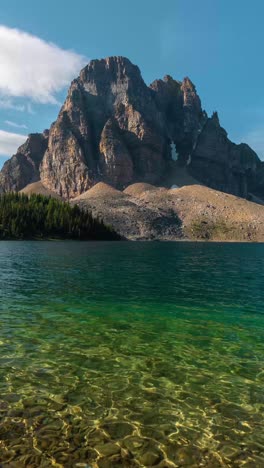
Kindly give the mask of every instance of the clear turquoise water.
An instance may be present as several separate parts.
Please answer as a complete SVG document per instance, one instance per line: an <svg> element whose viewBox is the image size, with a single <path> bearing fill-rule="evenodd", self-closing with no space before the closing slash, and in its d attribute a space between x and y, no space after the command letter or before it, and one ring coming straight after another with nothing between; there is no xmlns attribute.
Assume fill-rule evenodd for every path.
<svg viewBox="0 0 264 468"><path fill-rule="evenodd" d="M117 467L151 466L264 467L264 245L244 244L159 243L0 242L0 459L3 467Z"/></svg>

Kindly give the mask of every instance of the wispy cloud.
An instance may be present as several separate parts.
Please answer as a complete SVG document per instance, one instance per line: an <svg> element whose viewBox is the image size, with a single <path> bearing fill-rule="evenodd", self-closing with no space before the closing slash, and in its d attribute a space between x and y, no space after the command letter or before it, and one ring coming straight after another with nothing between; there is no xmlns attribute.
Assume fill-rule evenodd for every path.
<svg viewBox="0 0 264 468"><path fill-rule="evenodd" d="M0 109L12 110L21 111L19 112L24 112L26 108L25 105L22 105L16 104L10 99L8 99L4 97L0 98Z"/></svg>
<svg viewBox="0 0 264 468"><path fill-rule="evenodd" d="M30 114L35 114L35 112L31 103L32 102L27 102L24 104L19 104L14 103L14 99L11 100L10 98L2 97L0 97L0 110L12 110L22 112L26 112Z"/></svg>
<svg viewBox="0 0 264 468"><path fill-rule="evenodd" d="M245 135L243 136L242 140L250 146L252 147L252 148L258 155L263 161L264 159L264 125L250 131Z"/></svg>
<svg viewBox="0 0 264 468"><path fill-rule="evenodd" d="M5 99L15 97L23 97L39 103L46 103L57 104L56 93L65 87L69 85L70 80L76 76L82 67L87 61L84 57L72 51L62 49L56 45L45 41L37 37L17 29L12 29L0 24L0 61L1 65L0 82L0 105L10 106L17 105Z"/></svg>
<svg viewBox="0 0 264 468"><path fill-rule="evenodd" d="M1 130L0 131L0 155L3 156L10 156L16 152L18 147L26 141L27 137L28 136L24 135L8 132Z"/></svg>
<svg viewBox="0 0 264 468"><path fill-rule="evenodd" d="M6 124L12 127L24 129L27 129L27 126L24 124L20 124L7 120L5 120L5 124Z"/></svg>
<svg viewBox="0 0 264 468"><path fill-rule="evenodd" d="M28 104L27 102L26 109L29 114L35 114L35 111L34 111L32 106L30 102Z"/></svg>

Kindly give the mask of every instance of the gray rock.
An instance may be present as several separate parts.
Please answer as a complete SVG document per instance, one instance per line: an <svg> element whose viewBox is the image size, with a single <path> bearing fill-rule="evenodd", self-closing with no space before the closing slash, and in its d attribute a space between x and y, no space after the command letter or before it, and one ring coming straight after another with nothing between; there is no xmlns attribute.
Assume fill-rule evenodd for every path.
<svg viewBox="0 0 264 468"><path fill-rule="evenodd" d="M184 182L191 178L209 187L262 203L264 198L264 165L253 150L246 144L236 145L229 140L226 132L220 125L217 112L210 119L202 108L200 99L193 84L189 78L185 78L180 82L167 75L163 80L156 80L148 87L142 79L139 68L123 57L109 57L101 60L93 60L81 71L79 76L71 83L67 97L56 120L49 130L41 134L31 134L27 141L10 160L6 162L0 174L0 192L19 191L29 184L40 180L44 188L66 199L72 199L85 192L99 182L103 181L119 189L136 182L143 182L167 187L179 183L172 180L174 176L185 170ZM172 161L173 151L177 157L177 161Z"/></svg>

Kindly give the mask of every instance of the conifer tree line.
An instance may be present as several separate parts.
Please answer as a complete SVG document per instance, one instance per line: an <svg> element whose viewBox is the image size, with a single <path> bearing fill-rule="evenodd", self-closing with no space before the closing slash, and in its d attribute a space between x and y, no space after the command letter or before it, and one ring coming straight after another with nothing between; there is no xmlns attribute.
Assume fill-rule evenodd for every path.
<svg viewBox="0 0 264 468"><path fill-rule="evenodd" d="M102 221L95 218L87 211L81 210L76 204L72 207L67 203L56 199L38 194L33 194L29 196L25 194L11 193L0 195L0 239L45 239L49 238L91 240L118 240L120 238L111 227L105 225Z"/></svg>

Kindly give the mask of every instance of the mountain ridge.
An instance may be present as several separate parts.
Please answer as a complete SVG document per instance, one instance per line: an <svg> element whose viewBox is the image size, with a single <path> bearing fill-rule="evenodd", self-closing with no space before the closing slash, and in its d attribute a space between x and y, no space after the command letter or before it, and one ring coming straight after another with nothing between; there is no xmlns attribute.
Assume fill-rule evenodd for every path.
<svg viewBox="0 0 264 468"><path fill-rule="evenodd" d="M260 200L264 199L264 164L250 147L243 143L237 145L229 140L226 132L221 126L216 112L210 118L203 109L194 84L188 77L179 82L167 74L163 79L159 79L147 86L142 77L139 68L124 57L110 57L103 59L90 61L81 71L78 77L72 81L65 101L55 122L51 125L50 129L38 134L30 134L25 144L20 147L15 155L5 163L0 174L0 191L5 192L22 190L29 184L40 181L45 188L65 199L72 199L82 194L101 181L120 189L137 182L168 186L171 181L171 174L183 171L199 183L221 191L249 199L253 196Z"/></svg>

